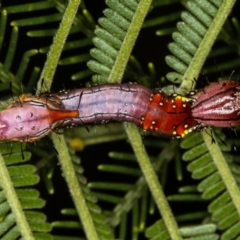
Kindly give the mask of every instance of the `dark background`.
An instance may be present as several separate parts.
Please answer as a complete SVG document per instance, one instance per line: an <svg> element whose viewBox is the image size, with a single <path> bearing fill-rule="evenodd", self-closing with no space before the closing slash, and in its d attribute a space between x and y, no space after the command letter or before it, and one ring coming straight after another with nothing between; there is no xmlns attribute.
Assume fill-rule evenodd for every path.
<svg viewBox="0 0 240 240"><path fill-rule="evenodd" d="M153 62L155 66L157 74L157 81L167 73L170 69L165 62L165 56L170 54L167 46L172 40L171 35L159 37L154 34L160 27L150 27L152 28L142 29L132 53L140 62L144 71L147 73L147 62ZM85 175L89 182L94 181L109 181L109 182L118 180L120 182L129 182L134 183L138 178L119 176L113 174L100 173L97 169L98 164L111 164L113 160L108 157L108 151L124 151L132 154L131 146L125 141L119 141L117 142L101 144L85 148L79 155L85 170ZM43 181L39 185L42 198L47 199L47 204L45 209L49 222L60 219L67 220L60 213L60 209L74 207L71 200L65 181L61 174L60 168L57 164L53 177L53 181L55 190L55 195L51 195L47 192ZM27 50L46 46L51 44L53 38L31 38L26 36L26 32L32 29L53 28L58 26L58 22L39 26L27 27L19 28L18 48L15 56L11 71L16 72L23 54ZM84 65L80 66L76 64L72 66L59 66L54 78L55 80L51 91L58 91L64 88L69 89L83 87L88 80L80 82L76 82L70 81L71 74L86 68ZM190 173L184 170L184 178L182 182L177 181L175 173L175 162L169 163L168 179L170 180L166 182L165 189L166 196L176 193L179 187L185 185L192 185L198 183L191 179ZM200 210L205 210L208 203L172 203L174 214L182 214L182 213ZM107 7L103 0L89 0L84 2L96 22L102 15L102 11ZM173 6L158 8L151 10L147 18L148 19L163 15L174 10L180 11L185 8L180 4L175 4L173 10ZM208 81L215 81L223 75L230 75L233 70L235 70L235 76L238 76L240 68L237 68L223 73L220 68L218 73L211 74L207 75L207 81L205 76L199 76L203 79L199 87L208 85ZM42 68L47 55L39 54L32 58L24 79L23 84L27 82L28 77L30 76L32 67L35 66ZM2 62L7 52L8 43L11 33L11 28L7 29L3 50L2 48L0 58ZM224 61L226 57L219 57L221 58L207 60L205 67L215 65ZM23 14L10 14L8 18L9 23L14 20L23 18ZM18 0L6 0L1 2L3 7L19 3ZM156 221L159 217L158 212L148 218L147 226ZM147 149L150 155L157 156L161 150L149 147ZM240 4L238 1L231 16L239 17L239 10ZM113 205L105 203L100 201L99 204L105 209L111 210ZM45 139L46 149L52 150L53 147L49 139ZM173 22L163 26L164 28L173 27L177 24ZM79 232L70 230L68 235L79 235ZM81 35L75 34L69 37L75 39L81 38ZM138 81L138 76L133 73L133 81ZM154 136L145 136L143 140L155 138ZM130 163L129 167L137 167L137 163ZM63 53L64 57L72 54L71 52ZM186 169L187 164L183 163L183 169ZM166 143L170 141L170 138L165 138ZM217 42L218 46L225 43ZM231 59L231 53L227 58ZM73 220L79 220L76 216ZM57 235L62 232L56 231ZM65 230L63 234L68 234ZM23 1L26 3L32 1ZM30 13L27 17L31 17ZM124 80L129 82L129 79ZM131 220L131 213L129 217ZM34 93L35 89L31 92Z"/></svg>

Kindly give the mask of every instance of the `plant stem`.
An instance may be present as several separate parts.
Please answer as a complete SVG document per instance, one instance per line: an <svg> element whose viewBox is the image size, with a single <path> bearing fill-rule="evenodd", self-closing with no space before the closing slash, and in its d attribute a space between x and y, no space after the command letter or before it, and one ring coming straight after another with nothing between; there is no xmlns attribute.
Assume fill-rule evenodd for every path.
<svg viewBox="0 0 240 240"><path fill-rule="evenodd" d="M123 42L114 65L108 78L108 82L118 82L120 83L122 78L128 61L134 45L142 26L144 20L149 10L149 8L152 2L152 0L141 0L134 15Z"/></svg>
<svg viewBox="0 0 240 240"><path fill-rule="evenodd" d="M73 22L75 18L75 16L78 10L81 0L71 0L68 5L64 14L62 21L56 34L54 38L53 43L48 54L47 60L41 74L40 80L39 80L37 89L41 92L48 91L50 90L57 65L61 54L65 43Z"/></svg>
<svg viewBox="0 0 240 240"><path fill-rule="evenodd" d="M3 158L1 154L0 155L0 180L2 188L4 189L5 195L10 206L11 210L13 214L19 230L22 237L22 239L26 239L33 240L35 239L33 235L31 230L24 213L13 185L8 170L6 166Z"/></svg>
<svg viewBox="0 0 240 240"><path fill-rule="evenodd" d="M239 188L224 157L220 148L217 142L216 143L212 143L213 133L208 130L207 130L202 133L203 138L205 142L209 152L218 170L229 194L238 212L239 217L240 215L240 193Z"/></svg>
<svg viewBox="0 0 240 240"><path fill-rule="evenodd" d="M166 228L167 228L171 239L177 240L182 238L176 222L172 213L171 209L165 196L162 189L155 172L146 152L144 145L143 145L141 136L139 134L137 127L134 125L129 123L125 123L125 129L131 144L139 163L141 169L151 191L157 206L160 212L165 223Z"/></svg>
<svg viewBox="0 0 240 240"><path fill-rule="evenodd" d="M85 198L81 190L72 162L71 158L69 154L65 139L63 135L58 135L54 133L52 133L51 137L55 147L59 150L58 155L59 161L62 167L62 169L65 179L67 183L78 214L79 215L87 237L87 239L97 239L95 240L99 239L91 216L87 206Z"/></svg>
<svg viewBox="0 0 240 240"><path fill-rule="evenodd" d="M77 210L80 217L86 233L88 239L99 239L97 234L89 211L87 207L86 202L79 185L68 150L65 140L63 136L58 136L53 133L52 138L54 144L59 154L58 157L66 180L71 194ZM41 75L40 81L38 83L38 90L43 91L47 91L50 89L55 71L63 48L76 14L79 6L82 0L71 0L68 5L64 14L62 21L58 30L56 34L52 45L48 54L48 57ZM45 80L43 85L41 80Z"/></svg>
<svg viewBox="0 0 240 240"><path fill-rule="evenodd" d="M194 56L186 72L185 73L183 78L184 80L181 85L179 89L179 92L183 93L184 92L188 92L192 89L195 82L193 80L198 78L198 76L209 53L210 52L215 41L224 24L236 1L237 0L224 0L208 29L205 35Z"/></svg>

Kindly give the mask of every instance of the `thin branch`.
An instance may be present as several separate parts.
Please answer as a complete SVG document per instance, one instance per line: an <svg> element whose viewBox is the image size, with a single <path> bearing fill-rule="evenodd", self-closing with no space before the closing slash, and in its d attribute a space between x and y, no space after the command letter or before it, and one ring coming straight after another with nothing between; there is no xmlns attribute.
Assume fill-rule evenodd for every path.
<svg viewBox="0 0 240 240"><path fill-rule="evenodd" d="M229 167L227 163L217 142L213 143L212 142L212 138L215 137L211 135L213 134L212 132L211 134L209 130L207 130L202 133L203 138L205 142L209 152L218 170L230 196L238 212L238 213L240 217L240 193L239 188L234 177L233 176Z"/></svg>
<svg viewBox="0 0 240 240"><path fill-rule="evenodd" d="M86 235L88 239L99 239L89 211L86 202L85 198L82 192L76 175L75 172L71 158L68 151L64 136L53 133L52 133L51 137L53 142L56 149L60 150L58 155L59 161L62 167L63 174L68 185L68 187L75 205L77 211L83 225Z"/></svg>
<svg viewBox="0 0 240 240"><path fill-rule="evenodd" d="M48 54L48 57L44 67L37 87L38 91L48 91L50 90L53 79L58 62L71 27L74 20L80 4L82 0L71 0L73 1L69 1L69 3L67 7L61 23L58 30L56 34L52 45ZM44 84L42 84L43 79L44 80Z"/></svg>
<svg viewBox="0 0 240 240"><path fill-rule="evenodd" d="M0 178L1 186L3 187L5 195L10 206L12 212L16 221L17 225L23 239L35 240L33 239L35 239L33 235L31 230L24 213L22 207L20 203L11 179L3 158L1 154L0 155Z"/></svg>
<svg viewBox="0 0 240 240"><path fill-rule="evenodd" d="M224 24L236 1L237 0L225 0L222 4L207 31L190 64L187 70L184 75L183 79L184 79L179 89L182 92L189 92L192 88L194 83L193 80L194 78L197 79L205 61L209 53L210 52L215 41Z"/></svg>
<svg viewBox="0 0 240 240"><path fill-rule="evenodd" d="M144 20L149 10L149 8L152 2L152 0L141 0L131 22L120 50L114 65L108 78L108 82L121 82L126 66L135 43L142 26Z"/></svg>
<svg viewBox="0 0 240 240"><path fill-rule="evenodd" d="M178 226L175 220L170 207L155 172L146 152L145 148L142 141L142 137L140 135L136 126L129 123L125 123L125 129L133 149L135 154L138 160L138 162L146 180L154 198L156 204L160 212L170 235L170 238L175 240L182 239Z"/></svg>

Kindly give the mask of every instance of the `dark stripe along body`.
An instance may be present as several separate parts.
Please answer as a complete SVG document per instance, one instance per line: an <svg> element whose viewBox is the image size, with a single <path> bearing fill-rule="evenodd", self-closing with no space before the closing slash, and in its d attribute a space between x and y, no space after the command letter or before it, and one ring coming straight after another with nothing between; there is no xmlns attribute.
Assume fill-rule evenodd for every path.
<svg viewBox="0 0 240 240"><path fill-rule="evenodd" d="M240 125L240 94L239 92L240 88L235 81L228 80L224 80L224 81L212 83L208 86L201 90L196 93L193 97L195 100L192 106L192 117L196 119L202 127L212 126L217 127L234 127Z"/></svg>
<svg viewBox="0 0 240 240"><path fill-rule="evenodd" d="M191 103L187 98L179 96L169 97L164 93L160 91L154 93L149 89L143 86L135 84L107 84L75 90L66 93L54 94L54 96L60 99L65 109L79 111L79 118L67 119L63 125L64 126L69 126L82 125L90 123L95 123L111 121L110 120L132 122L141 127L145 130L149 130L169 135L175 135L177 138L183 136L193 129L197 124L197 122L191 118Z"/></svg>

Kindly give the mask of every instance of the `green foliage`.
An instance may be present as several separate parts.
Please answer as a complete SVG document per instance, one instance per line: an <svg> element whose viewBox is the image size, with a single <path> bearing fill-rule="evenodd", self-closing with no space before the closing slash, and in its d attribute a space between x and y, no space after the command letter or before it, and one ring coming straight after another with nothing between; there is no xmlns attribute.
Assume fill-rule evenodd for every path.
<svg viewBox="0 0 240 240"><path fill-rule="evenodd" d="M26 237L33 237L36 239L51 239L51 235L49 233L52 228L50 224L46 222L46 216L35 209L41 209L45 206L45 201L39 197L39 192L31 187L35 185L39 182L39 177L36 173L36 167L25 163L31 159L31 153L25 150L21 143L14 143L12 147L13 154L9 155L9 146L1 144L1 149L4 160L9 172L5 172L5 166L2 166L1 170L2 178L4 187L1 186L1 205L0 203L2 221L0 223L2 239L15 239L22 235ZM24 229L25 233L23 234L19 228ZM18 219L15 218L16 214L19 214ZM20 225L18 220L22 221Z"/></svg>
<svg viewBox="0 0 240 240"><path fill-rule="evenodd" d="M193 133L180 143L163 136L140 135L137 129L130 124L109 124L108 128L100 126L87 132L84 128L79 127L62 135L52 134L51 139L58 153L43 139L32 145L24 145L20 143L1 143L0 148L3 158L0 159L0 214L1 218L0 229L1 239L16 239L20 236L25 239L76 239L80 236L90 239L139 239L144 236L148 239L238 239L240 235L239 220L240 211L239 174L238 159L232 152L233 141L220 132ZM219 71L212 63L208 66L204 64L206 59L220 59L217 65L220 70L232 70L239 65L239 18L226 19L229 13L233 9L234 1L207 0L183 2L183 8L178 1L160 0L149 1L145 0L107 0L103 16L99 18L93 14L96 2L89 6L77 0L69 1L60 0L56 1L48 0L18 5L11 1L2 6L0 29L0 73L1 109L5 108L12 100L11 95L8 91L10 84L13 95L17 96L23 92L32 92L35 88L39 92L50 90L52 83L61 85L59 71L64 68L64 81L68 83L69 79L86 83L92 76L92 81L99 84L110 82L120 82L125 79L151 86L162 80L166 72L165 67L159 68L149 59L141 58L140 53L134 49L135 42L143 36L148 38L147 45L141 46L143 50L152 48L153 28L158 38L158 45L167 45L172 54L165 57L167 64L174 70L165 76L173 85L167 85L163 88L168 92L178 92L185 93L192 90L204 65L205 72L210 74ZM42 206L50 204L51 195L57 196L57 203L64 202L64 194L59 191L55 173L62 171L74 207L68 203L57 209L63 216L51 215L51 211L45 211ZM87 184L83 166L87 159L90 163L91 171L102 176ZM39 196L39 191L44 192L37 184L39 179L43 179L49 195L43 201ZM100 148L109 153L110 160L102 159L98 153ZM185 168L193 174L191 184L183 182L187 174ZM199 204L205 204L203 208L189 211L186 206ZM178 185L179 191L173 188L168 192L169 184L173 181ZM180 213L172 209L176 201L182 210ZM36 62L36 58L41 58L48 53L46 62ZM127 138L134 152L122 150L122 145L129 149ZM113 145L115 141L121 141L121 146L115 151ZM86 157L89 148L94 152L93 156ZM31 50L27 47L24 41L33 43ZM55 157L59 158L61 170L56 163ZM98 172L93 163L98 160ZM168 37L172 33L174 43ZM182 160L189 162L186 167ZM67 229L71 231L60 234ZM238 146L238 138L234 142Z"/></svg>

